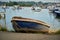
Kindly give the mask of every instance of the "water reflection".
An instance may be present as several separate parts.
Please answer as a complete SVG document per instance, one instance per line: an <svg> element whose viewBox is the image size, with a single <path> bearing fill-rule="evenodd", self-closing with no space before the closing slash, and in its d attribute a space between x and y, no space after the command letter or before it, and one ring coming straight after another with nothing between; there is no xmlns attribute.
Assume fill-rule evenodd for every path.
<svg viewBox="0 0 60 40"><path fill-rule="evenodd" d="M60 29L60 16L57 16L56 14L52 13L50 16L52 16L51 18L52 18L53 21L52 22L53 23L53 27L51 29L54 29L54 31ZM53 17L53 18L52 17Z"/></svg>
<svg viewBox="0 0 60 40"><path fill-rule="evenodd" d="M60 16L56 16L56 18L60 23Z"/></svg>

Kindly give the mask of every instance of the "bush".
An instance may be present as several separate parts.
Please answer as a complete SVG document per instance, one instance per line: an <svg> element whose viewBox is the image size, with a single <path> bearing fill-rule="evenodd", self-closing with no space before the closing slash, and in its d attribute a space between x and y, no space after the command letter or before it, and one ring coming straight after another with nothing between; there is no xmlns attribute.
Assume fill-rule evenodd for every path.
<svg viewBox="0 0 60 40"><path fill-rule="evenodd" d="M54 33L56 34L60 34L60 30L59 30Z"/></svg>
<svg viewBox="0 0 60 40"><path fill-rule="evenodd" d="M1 32L1 27L2 27L0 24L0 30Z"/></svg>
<svg viewBox="0 0 60 40"><path fill-rule="evenodd" d="M0 15L0 20L2 17L0 13Z"/></svg>
<svg viewBox="0 0 60 40"><path fill-rule="evenodd" d="M1 27L0 30L1 32Z"/></svg>
<svg viewBox="0 0 60 40"><path fill-rule="evenodd" d="M6 31L8 30L4 27L3 26L0 30L1 31Z"/></svg>

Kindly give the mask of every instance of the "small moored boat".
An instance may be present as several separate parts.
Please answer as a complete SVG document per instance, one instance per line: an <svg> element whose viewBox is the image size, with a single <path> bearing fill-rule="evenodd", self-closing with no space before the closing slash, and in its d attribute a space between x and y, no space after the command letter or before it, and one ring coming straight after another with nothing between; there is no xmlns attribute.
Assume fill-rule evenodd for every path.
<svg viewBox="0 0 60 40"><path fill-rule="evenodd" d="M54 13L58 16L60 16L60 10L58 9L54 9L53 12Z"/></svg>
<svg viewBox="0 0 60 40"><path fill-rule="evenodd" d="M31 31L36 32L49 32L50 25L49 25L44 22L38 20L27 18L17 17L13 17L11 21L14 29L15 29L16 32L20 32L22 30L29 32Z"/></svg>
<svg viewBox="0 0 60 40"><path fill-rule="evenodd" d="M55 13L58 15L56 16L60 16L60 11L55 11Z"/></svg>
<svg viewBox="0 0 60 40"><path fill-rule="evenodd" d="M36 12L40 12L41 10L41 8L39 7L32 7L32 11L33 10Z"/></svg>

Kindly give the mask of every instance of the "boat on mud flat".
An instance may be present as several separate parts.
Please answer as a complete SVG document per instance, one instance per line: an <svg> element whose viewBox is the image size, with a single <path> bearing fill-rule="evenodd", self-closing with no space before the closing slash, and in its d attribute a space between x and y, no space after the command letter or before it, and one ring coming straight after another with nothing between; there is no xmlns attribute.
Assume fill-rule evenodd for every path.
<svg viewBox="0 0 60 40"><path fill-rule="evenodd" d="M13 17L11 21L14 29L15 29L16 32L22 32L20 31L29 32L41 32L45 33L49 32L50 25L49 25L44 22L37 20L28 18L18 17Z"/></svg>

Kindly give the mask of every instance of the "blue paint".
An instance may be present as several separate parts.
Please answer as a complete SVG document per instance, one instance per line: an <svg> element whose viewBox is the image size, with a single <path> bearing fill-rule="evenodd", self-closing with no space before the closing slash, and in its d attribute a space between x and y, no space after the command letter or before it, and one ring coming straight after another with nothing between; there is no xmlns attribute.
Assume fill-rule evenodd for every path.
<svg viewBox="0 0 60 40"><path fill-rule="evenodd" d="M32 29L36 29L40 27L40 24L39 24L32 22L20 21L16 21L17 24L22 28L27 28Z"/></svg>

